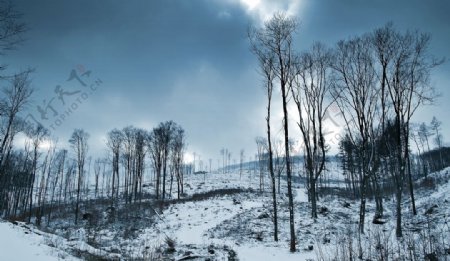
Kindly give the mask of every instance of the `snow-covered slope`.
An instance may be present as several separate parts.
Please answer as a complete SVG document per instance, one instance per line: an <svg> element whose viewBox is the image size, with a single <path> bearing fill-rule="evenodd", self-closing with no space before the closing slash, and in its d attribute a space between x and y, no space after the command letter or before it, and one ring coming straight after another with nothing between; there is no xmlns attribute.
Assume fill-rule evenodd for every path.
<svg viewBox="0 0 450 261"><path fill-rule="evenodd" d="M242 175L238 173L195 175L187 176L185 190L188 197L181 201L173 201L162 208L158 215L146 216L141 211L136 215L147 223L132 228L134 233L127 235L124 224L90 228L95 236L90 245L85 228L74 228L69 226L65 232L68 236L57 230L60 236L45 233L21 223L17 225L4 222L0 222L0 260L41 260L76 259L66 253L74 253L86 260L87 254L108 259L129 259L160 260L157 258L168 258L172 260L182 260L190 258L197 260L236 260L229 257L236 257L240 260L323 260L346 260L347 250L354 247L351 251L358 252L357 234L359 202L355 200L340 198L334 195L321 197L319 203L319 218L315 221L310 218L310 209L305 188L296 182L294 189L295 224L298 250L295 254L289 252L289 227L286 195L282 193L278 194L279 242L273 241L272 208L269 179L265 178L264 192L259 192L259 174L245 171ZM434 187L418 186L416 192L416 203L419 215L412 216L409 206L409 198L405 194L404 201L404 228L405 236L403 240L395 239L395 203L389 196L384 203L386 224L372 224L375 206L371 199L367 204L366 234L362 236L362 251L365 257L377 257L383 251L388 257L407 256L403 252L412 242L417 249L421 249L429 244L427 233L434 236L443 253L449 249L449 236L444 235L450 231L448 226L450 213L450 183L448 169L428 176L434 183ZM167 241L168 237L175 242L172 252L168 252ZM221 189L232 190L229 194L218 193L207 194ZM282 180L282 191L286 191L286 181ZM204 196L200 199L192 197L198 193ZM422 257L420 250L417 261ZM433 213L426 214L431 208ZM428 253L433 250L424 249ZM85 251L84 255L77 254Z"/></svg>
<svg viewBox="0 0 450 261"><path fill-rule="evenodd" d="M0 221L0 260L15 261L15 260L19 261L30 260L37 261L66 260L77 260L77 259L59 250L49 246L46 244L49 244L48 237L38 232L37 233L20 225L15 225L8 222Z"/></svg>

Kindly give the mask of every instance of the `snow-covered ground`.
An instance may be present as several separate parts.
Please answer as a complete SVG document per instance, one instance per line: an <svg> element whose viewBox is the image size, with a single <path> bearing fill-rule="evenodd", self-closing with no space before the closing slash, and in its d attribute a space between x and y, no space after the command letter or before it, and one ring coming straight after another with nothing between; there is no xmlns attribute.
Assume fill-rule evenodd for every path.
<svg viewBox="0 0 450 261"><path fill-rule="evenodd" d="M79 260L56 248L48 246L50 235L26 227L22 224L17 224L15 225L9 222L0 221L0 260L11 261L19 261L26 260L41 261L62 260L60 259L69 260Z"/></svg>
<svg viewBox="0 0 450 261"><path fill-rule="evenodd" d="M135 218L142 221L127 226L123 223L90 227L86 223L80 228L72 228L56 229L57 236L41 232L33 228L24 228L25 225L14 226L10 223L0 223L0 239L12 242L1 242L0 260L52 260L60 258L69 259L74 258L69 253L83 252L112 259L127 259L134 258L148 260L157 260L162 257L178 260L195 257L199 260L320 260L329 260L342 253L349 244L356 244L359 202L334 196L327 196L319 200L319 218L315 221L310 218L310 209L303 184L294 184L295 222L298 252L289 253L289 228L287 202L287 196L283 193L278 195L279 224L279 242L273 241L272 204L269 179L265 177L264 193L259 193L259 174L245 171L242 175L238 173L212 173L204 175L187 175L185 189L188 198L180 202L175 201L165 206L156 215L150 215L145 211ZM367 205L366 234L362 236L364 256L379 251L376 245L377 240L382 241L387 246L383 249L394 255L412 238L418 241L416 247L424 247L420 237L420 233L414 230L431 224L433 226L429 233L436 233L435 237L442 241L443 248L449 248L449 236L441 235L450 231L448 224L450 213L450 184L447 170L429 176L441 182L433 188L419 188L416 192L418 215L413 217L408 209L409 201L405 195L404 218L405 240L399 242L395 237L395 203L389 199L385 201L386 224L380 225L371 224L374 211L374 204L370 199ZM224 194L212 194L196 200L188 199L193 195L221 189L234 189L234 193ZM29 248L26 252L29 256L19 256L15 259L11 256L19 249ZM286 183L282 181L282 191L286 191ZM168 241L174 242L172 249L168 248ZM433 208L433 214L424 214ZM177 197L174 191L172 197ZM77 254L83 258L87 256Z"/></svg>

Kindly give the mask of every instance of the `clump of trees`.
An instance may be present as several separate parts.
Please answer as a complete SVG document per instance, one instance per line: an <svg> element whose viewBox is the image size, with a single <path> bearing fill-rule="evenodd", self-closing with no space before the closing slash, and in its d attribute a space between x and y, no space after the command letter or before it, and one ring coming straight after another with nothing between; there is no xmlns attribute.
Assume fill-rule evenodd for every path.
<svg viewBox="0 0 450 261"><path fill-rule="evenodd" d="M183 196L185 170L184 155L186 148L186 138L184 128L172 121L163 122L150 131L130 126L120 129L114 129L107 133L106 144L109 150L108 157L95 159L93 165L94 179L90 178L92 157L88 156L89 133L82 129L75 129L69 139L70 149L59 147L46 128L40 124L26 121L23 116L33 93L29 77L31 69L11 75L2 75L0 79L5 87L1 89L0 104L0 217L25 219L29 222L35 221L36 225L41 225L42 219L46 218L49 224L54 208L73 204L75 225L77 224L86 200L107 198L113 206L121 200L127 204L141 202L144 196L143 188L145 180L156 183L154 187L156 200L172 196L173 182L176 182L177 198ZM2 2L0 6L0 56L14 48L22 41L21 37L27 27L19 21L20 16L10 3ZM25 138L24 148L19 148L15 142L15 138L21 132ZM152 170L155 175L144 176ZM90 194L92 184L95 192Z"/></svg>
<svg viewBox="0 0 450 261"><path fill-rule="evenodd" d="M411 170L411 155L410 151L411 129L411 118L420 106L431 103L436 97L433 87L429 83L430 74L431 70L443 61L432 57L428 51L430 36L417 31L401 33L394 28L392 24L387 25L369 34L339 43L339 56L341 61L338 72L339 80L335 94L338 101L342 101L343 88L351 87L354 93L345 99L351 101L349 106L339 105L343 109L353 111L356 116L346 120L347 124L351 123L359 127L359 139L352 139L352 134L356 128L348 129L347 145L342 144L341 148L352 149L361 160L360 196L363 204L367 182L372 182L377 199L377 216L382 215L382 203L380 193L380 180L391 180L395 185L396 209L397 220L396 233L398 237L402 236L401 218L402 210L401 206L403 191L406 185L409 189L413 214L417 213L415 205L413 180ZM363 225L364 208L360 209L360 231L364 232ZM362 58L362 67L352 66L352 62ZM360 50L360 54L352 56L355 50ZM346 164L346 169L353 168L350 164ZM356 149L349 148L349 141Z"/></svg>
<svg viewBox="0 0 450 261"><path fill-rule="evenodd" d="M17 213L20 209L24 209L28 204L32 190L31 183L33 178L29 175L36 167L30 160L31 154L31 149L29 145L28 150L21 152L14 151L13 146L14 140L19 133L25 131L27 127L23 119L21 114L30 100L33 90L30 85L29 76L31 70L27 70L10 75L5 74L6 65L1 65L0 70L2 73L0 79L2 86L0 98L0 215L8 215ZM10 50L16 48L22 41L23 34L26 30L25 24L20 21L20 15L14 8L11 3L3 2L0 5L0 57L4 55ZM34 154L35 158L38 156Z"/></svg>
<svg viewBox="0 0 450 261"><path fill-rule="evenodd" d="M390 23L369 33L339 41L334 48L329 48L320 43L315 43L310 50L300 53L294 50L293 40L297 25L296 19L281 13L277 13L260 28L253 28L249 30L251 50L257 58L267 99L267 114L266 118L267 138L257 140L257 144L268 144L258 155L268 154L268 171L272 181L273 195L276 194L273 162L276 158L273 153L270 115L273 89L276 85L280 90L282 100L284 140L284 158L288 189L290 225L290 250L295 251L294 207L292 201L290 153L287 106L289 101L294 103L299 114L290 117L295 118L301 134L309 200L311 204L311 216L317 219L317 181L325 170L327 146L325 139L325 130L324 123L329 115L328 109L332 103L337 105L345 122L345 132L340 142L340 155L344 172L353 195L360 199L359 222L359 232L364 233L367 200L369 191L375 197L376 209L374 220L383 217L383 189L381 185L388 181L394 184L396 204L396 236L402 237L402 204L404 188L408 188L413 214L417 212L415 205L410 143L411 138L418 137L423 152L425 141L428 146L428 137L434 134L440 157L439 166L443 167L442 138L440 134L440 122L434 119L429 130L421 126L418 135L414 136L411 120L416 111L423 105L431 104L436 97L433 87L429 83L431 71L442 62L429 54L430 35L416 31L400 32ZM276 205L276 196L273 200L275 240L277 240Z"/></svg>
<svg viewBox="0 0 450 261"><path fill-rule="evenodd" d="M111 206L115 206L119 201L128 204L141 202L145 195L143 190L145 179L149 184L154 183L154 198L164 200L167 196L172 197L172 192L176 189L178 199L183 195L185 170L184 155L186 147L185 133L184 129L173 121L167 121L150 131L131 126L127 126L121 130L114 129L108 133L106 143L110 153L106 158L96 158L93 165L94 178L89 178L92 158L88 156L89 133L82 129L75 129L69 140L71 151L64 148L57 149L57 143L53 141L48 132L42 125L30 126L24 130L27 137L24 150L17 150L11 149L0 174L5 183L1 183L2 193L0 199L2 217L23 219L26 215L29 223L33 221L40 226L44 216L49 224L55 206L73 205L74 211L74 221L77 225L82 207L88 200L105 198L110 200ZM148 189L147 198L153 196ZM153 175L144 175L149 174L153 171Z"/></svg>

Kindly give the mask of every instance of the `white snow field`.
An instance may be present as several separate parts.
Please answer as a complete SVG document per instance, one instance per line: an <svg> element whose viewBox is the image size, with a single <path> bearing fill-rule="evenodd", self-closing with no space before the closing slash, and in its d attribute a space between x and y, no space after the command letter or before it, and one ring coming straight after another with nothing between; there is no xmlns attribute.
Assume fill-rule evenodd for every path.
<svg viewBox="0 0 450 261"><path fill-rule="evenodd" d="M86 255L76 255L78 251L112 260L162 260L241 260L245 261L274 260L331 260L343 251L342 246L349 244L356 244L356 232L358 221L359 201L330 196L321 197L319 201L319 218L315 221L310 218L310 209L305 189L302 184L294 183L295 223L297 242L297 252L289 253L289 228L287 202L287 196L283 193L278 195L279 225L279 242L273 241L272 202L269 180L266 175L263 194L259 192L259 174L247 171L243 173L212 173L204 175L187 175L185 189L187 195L185 200L172 202L157 210L158 214L145 216L149 213L144 211L137 217L131 217L142 223L131 223L130 227L120 223L106 226L89 227L87 223L77 228L67 225L65 229L60 228L53 230L58 236L42 232L30 226L20 223L16 225L4 222L0 222L0 260L75 260L72 254L86 260ZM362 247L365 255L378 251L373 244L377 239L383 241L386 246L382 249L388 251L393 255L402 249L401 245L410 239L407 234L417 227L426 226L431 219L436 220L434 228L444 247L449 247L449 235L443 235L449 232L450 210L450 186L448 173L450 168L428 176L441 182L434 188L419 188L416 192L418 215L413 217L408 209L409 199L405 194L404 220L405 240L401 242L395 238L395 202L386 199L384 203L386 223L381 225L371 224L374 213L374 203L370 199L367 204L366 231ZM219 189L235 189L233 193L213 194L196 199L190 198L196 194L214 191ZM167 252L168 238L174 242L172 252ZM431 208L435 209L432 216L424 213ZM59 221L63 224L73 223L73 219ZM423 247L419 238L415 238L418 247ZM282 181L282 190L286 191L286 183ZM153 186L149 185L145 188L152 192ZM177 197L174 191L172 197Z"/></svg>
<svg viewBox="0 0 450 261"><path fill-rule="evenodd" d="M71 256L56 248L48 246L49 243L48 238L52 235L43 234L32 229L27 229L19 224L15 225L11 223L0 221L0 260L9 261L22 261L29 260L36 261L67 260L79 260Z"/></svg>

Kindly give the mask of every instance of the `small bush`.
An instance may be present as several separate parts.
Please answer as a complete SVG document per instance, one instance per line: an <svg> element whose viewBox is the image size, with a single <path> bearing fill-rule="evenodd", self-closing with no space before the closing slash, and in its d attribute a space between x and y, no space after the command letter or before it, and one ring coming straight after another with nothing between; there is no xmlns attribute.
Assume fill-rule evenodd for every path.
<svg viewBox="0 0 450 261"><path fill-rule="evenodd" d="M167 246L166 252L171 253L175 252L176 251L175 248L176 243L175 240L167 236L166 237L164 241Z"/></svg>

